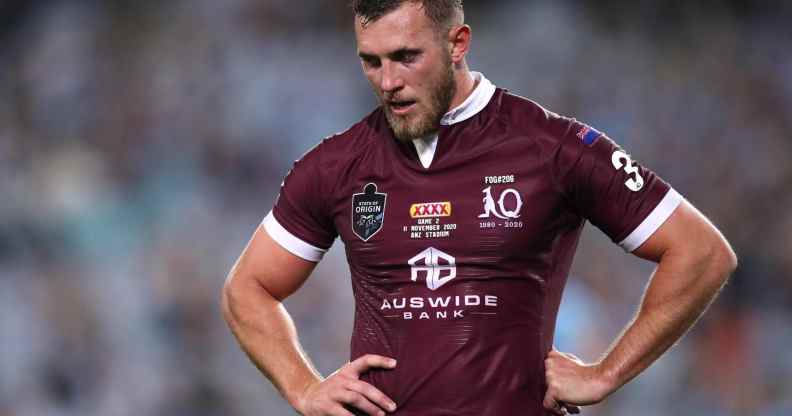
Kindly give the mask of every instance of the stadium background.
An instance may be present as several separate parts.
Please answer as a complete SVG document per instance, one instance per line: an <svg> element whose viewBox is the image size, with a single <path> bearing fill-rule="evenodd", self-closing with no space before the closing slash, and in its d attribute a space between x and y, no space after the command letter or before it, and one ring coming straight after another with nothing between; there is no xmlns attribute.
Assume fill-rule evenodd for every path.
<svg viewBox="0 0 792 416"><path fill-rule="evenodd" d="M344 129L372 109L374 99L356 61L349 11L338 1L291 2L286 0L30 1L0 2L0 416L88 415L287 415L293 413L243 356L221 319L217 298L226 273L262 217L268 212L291 162L326 135ZM606 132L640 160L671 182L722 229L740 256L741 266L716 304L686 338L640 378L586 414L593 415L790 415L792 408L792 49L790 2L670 2L467 1L468 19L475 31L470 63L498 85L535 99L557 112L574 115ZM624 254L596 230L586 230L560 313L557 346L588 359L595 358L631 316L652 266ZM341 243L337 243L302 291L287 302L306 348L325 375L347 358L353 306Z"/></svg>

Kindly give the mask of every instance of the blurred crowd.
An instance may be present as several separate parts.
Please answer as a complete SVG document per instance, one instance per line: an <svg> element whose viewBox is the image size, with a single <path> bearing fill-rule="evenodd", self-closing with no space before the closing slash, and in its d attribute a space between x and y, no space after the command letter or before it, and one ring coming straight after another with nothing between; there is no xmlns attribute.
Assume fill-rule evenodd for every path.
<svg viewBox="0 0 792 416"><path fill-rule="evenodd" d="M218 299L226 273L271 205L292 162L319 140L356 122L377 105L356 60L350 10L337 0L296 4L283 0L178 0L163 2L109 0L4 1L0 11L0 416L143 415L284 415L295 414L241 353L221 318ZM467 19L475 32L470 64L498 85L598 127L675 186L725 233L739 255L740 267L716 303L688 336L638 379L586 413L590 415L792 415L792 99L792 38L788 29L792 8L782 2L724 2L706 7L680 2L547 1L467 1ZM557 347L596 360L631 317L653 266L623 253L596 229L586 229L560 312ZM305 348L325 376L347 361L353 306L342 242L337 243L304 288L287 301Z"/></svg>

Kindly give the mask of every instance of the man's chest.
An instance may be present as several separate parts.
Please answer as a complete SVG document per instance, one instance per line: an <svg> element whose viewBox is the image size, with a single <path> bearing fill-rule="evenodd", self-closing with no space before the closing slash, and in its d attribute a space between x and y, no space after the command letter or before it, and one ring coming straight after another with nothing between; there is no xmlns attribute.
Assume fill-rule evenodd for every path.
<svg viewBox="0 0 792 416"><path fill-rule="evenodd" d="M518 268L517 264L544 258L551 252L555 238L568 219L563 215L562 202L543 166L516 156L496 159L483 157L470 163L440 171L405 169L382 169L375 173L362 169L351 171L334 197L334 224L346 247L352 267L360 267L368 273L384 272L421 265L440 264L466 265L469 270L504 270Z"/></svg>

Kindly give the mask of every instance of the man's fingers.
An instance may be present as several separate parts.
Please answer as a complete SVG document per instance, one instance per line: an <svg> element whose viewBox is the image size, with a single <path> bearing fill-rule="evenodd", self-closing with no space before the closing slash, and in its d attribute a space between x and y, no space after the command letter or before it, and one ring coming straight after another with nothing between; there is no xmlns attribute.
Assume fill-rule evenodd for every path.
<svg viewBox="0 0 792 416"><path fill-rule="evenodd" d="M380 368L391 369L396 367L396 360L391 358L378 355L367 354L351 362L348 366L348 370L358 377L372 368Z"/></svg>
<svg viewBox="0 0 792 416"><path fill-rule="evenodd" d="M559 404L555 399L549 390L548 391L545 396L543 401L543 405L545 409L552 412L557 415L562 416L566 415L566 409Z"/></svg>
<svg viewBox="0 0 792 416"><path fill-rule="evenodd" d="M348 389L361 394L369 400L377 405L381 408L391 412L396 410L396 403L379 390L366 382L360 381L351 381L347 386Z"/></svg>
<svg viewBox="0 0 792 416"><path fill-rule="evenodd" d="M338 394L337 400L342 403L349 405L361 411L370 416L385 416L385 412L381 409L372 403L361 394L348 390L346 390Z"/></svg>
<svg viewBox="0 0 792 416"><path fill-rule="evenodd" d="M343 406L339 405L334 407L328 411L330 416L355 416L353 413L347 410L343 407Z"/></svg>

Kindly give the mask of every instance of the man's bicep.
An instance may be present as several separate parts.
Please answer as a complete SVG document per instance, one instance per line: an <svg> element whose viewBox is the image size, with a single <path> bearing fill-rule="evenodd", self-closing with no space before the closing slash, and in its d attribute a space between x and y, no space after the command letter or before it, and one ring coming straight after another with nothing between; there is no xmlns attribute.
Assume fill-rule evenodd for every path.
<svg viewBox="0 0 792 416"><path fill-rule="evenodd" d="M257 229L234 267L229 279L241 279L260 285L278 300L282 300L294 293L307 279L315 267L317 263L300 257L285 248L273 239L262 223Z"/></svg>
<svg viewBox="0 0 792 416"><path fill-rule="evenodd" d="M231 279L240 279L249 287L254 284L264 288L274 297L281 300L295 292L305 281L324 254L331 246L337 235L325 201L326 193L321 183L321 163L322 145L315 147L296 162L282 183L280 193L273 208L265 217L243 252L231 275Z"/></svg>
<svg viewBox="0 0 792 416"><path fill-rule="evenodd" d="M694 207L687 200L682 200L665 222L642 244L632 252L637 256L650 261L659 262L664 253L673 248L692 250L698 248L706 247L712 238L717 238L721 235L710 222Z"/></svg>

